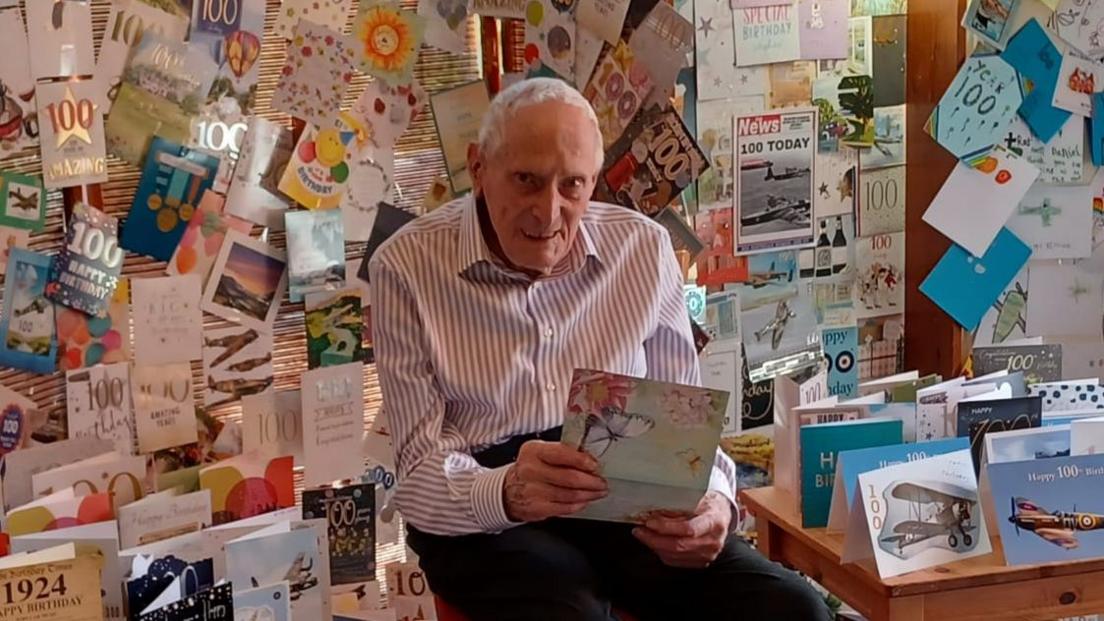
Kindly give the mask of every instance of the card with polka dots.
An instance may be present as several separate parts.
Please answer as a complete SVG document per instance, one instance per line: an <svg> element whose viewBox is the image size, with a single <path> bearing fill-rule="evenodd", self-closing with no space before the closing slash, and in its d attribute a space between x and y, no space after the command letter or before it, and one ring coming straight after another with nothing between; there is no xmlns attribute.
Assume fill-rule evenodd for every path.
<svg viewBox="0 0 1104 621"><path fill-rule="evenodd" d="M200 308L201 290L201 280L199 275L190 275L147 278L132 279L135 350L135 360L140 365L154 365L188 361L201 359L202 315Z"/></svg>
<svg viewBox="0 0 1104 621"><path fill-rule="evenodd" d="M1099 384L1099 379L1095 378L1089 379L1039 383L1028 386L1029 395L1042 397L1042 408L1044 412L1082 410L1104 410L1104 390Z"/></svg>
<svg viewBox="0 0 1104 621"><path fill-rule="evenodd" d="M58 306L55 310L59 358L58 362L59 370L65 371L86 368L102 363L108 364L125 361L130 358L130 295L129 278L120 278L103 316L92 316L72 308Z"/></svg>
<svg viewBox="0 0 1104 621"><path fill-rule="evenodd" d="M124 223L120 241L122 247L135 253L144 254L160 261L169 261L177 247L205 192L211 189L219 169L219 158L160 137L155 137L150 146L141 178L128 216Z"/></svg>
<svg viewBox="0 0 1104 621"><path fill-rule="evenodd" d="M272 109L286 113L315 125L330 125L339 110L334 103L342 100L354 75L355 48L352 38L329 28L301 20L294 30L277 86L272 96Z"/></svg>
<svg viewBox="0 0 1104 621"><path fill-rule="evenodd" d="M572 82L575 77L576 34L575 7L575 0L530 0L526 6L524 41L524 55L526 62L532 65L539 63L563 79Z"/></svg>
<svg viewBox="0 0 1104 621"><path fill-rule="evenodd" d="M350 0L283 0L276 18L275 31L277 35L286 39L291 39L294 35L295 30L301 20L336 31L343 31L347 20L347 16Z"/></svg>

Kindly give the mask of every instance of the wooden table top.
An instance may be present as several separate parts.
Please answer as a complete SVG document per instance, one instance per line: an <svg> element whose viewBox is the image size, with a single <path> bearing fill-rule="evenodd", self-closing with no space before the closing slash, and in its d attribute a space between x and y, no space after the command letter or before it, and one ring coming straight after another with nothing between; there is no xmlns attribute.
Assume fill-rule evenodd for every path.
<svg viewBox="0 0 1104 621"><path fill-rule="evenodd" d="M855 579L860 580L875 588L884 589L888 597L899 597L933 592L1071 575L1104 570L1104 559L1088 560L1013 567L1006 566L999 537L991 534L994 552L988 555L976 557L934 568L922 570L883 580L878 577L873 559L843 566ZM771 487L741 491L741 502L759 520L767 520L781 528L789 536L798 538L824 557L838 564L844 544L843 533L829 533L824 529L805 529L801 527L801 516L791 495Z"/></svg>

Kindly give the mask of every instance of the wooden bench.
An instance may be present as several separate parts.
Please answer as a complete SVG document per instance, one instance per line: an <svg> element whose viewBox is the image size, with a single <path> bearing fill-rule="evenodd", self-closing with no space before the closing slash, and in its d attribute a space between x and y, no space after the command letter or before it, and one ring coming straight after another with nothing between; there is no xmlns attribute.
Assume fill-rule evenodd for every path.
<svg viewBox="0 0 1104 621"><path fill-rule="evenodd" d="M872 559L856 564L841 565L840 558L844 539L842 534L829 534L823 529L803 529L793 498L787 493L769 487L741 492L742 505L755 516L759 549L771 559L806 574L872 621L1053 621L1059 618L1104 612L1104 559L1017 567L1006 567L998 536L993 538L994 553L943 566L882 580L878 576Z"/></svg>

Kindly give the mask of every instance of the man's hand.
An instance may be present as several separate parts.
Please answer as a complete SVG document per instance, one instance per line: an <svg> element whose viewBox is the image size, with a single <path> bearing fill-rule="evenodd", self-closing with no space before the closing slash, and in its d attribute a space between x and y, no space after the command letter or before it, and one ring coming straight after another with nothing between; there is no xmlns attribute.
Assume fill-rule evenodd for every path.
<svg viewBox="0 0 1104 621"><path fill-rule="evenodd" d="M553 517L570 515L583 509L588 503L606 496L609 489L604 479L598 473L600 464L589 454L559 443L533 440L522 444L516 462L507 470L503 490L504 505L508 518L514 521L531 522Z"/></svg>
<svg viewBox="0 0 1104 621"><path fill-rule="evenodd" d="M633 530L634 536L655 552L666 565L683 568L705 568L720 554L727 537L732 515L732 506L729 500L716 491L709 491L700 502L693 516L651 517L644 525Z"/></svg>

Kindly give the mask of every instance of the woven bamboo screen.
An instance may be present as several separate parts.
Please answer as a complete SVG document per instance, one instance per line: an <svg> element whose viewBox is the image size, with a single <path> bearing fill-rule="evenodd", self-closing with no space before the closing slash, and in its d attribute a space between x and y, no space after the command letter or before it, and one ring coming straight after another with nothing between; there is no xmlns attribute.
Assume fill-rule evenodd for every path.
<svg viewBox="0 0 1104 621"><path fill-rule="evenodd" d="M416 210L430 183L445 171L429 106L399 142L396 151L397 202L400 207ZM414 73L417 79L431 93L480 78L479 37L477 20L469 18L466 53L462 55L449 54L424 46ZM300 375L307 369L302 304L289 304L286 296L274 325L274 343L273 362L276 388L282 390L298 388ZM257 114L291 126L286 114L271 111L269 106L285 54L285 43L273 34L279 0L267 0L264 38L260 57L261 73L258 89ZM3 368L0 372L0 383L33 399L41 409L60 410L64 421L65 391L64 374L39 375ZM105 211L122 219L128 213L141 171L109 156L109 181L102 186ZM64 230L62 193L54 191L48 194L46 227L31 238L31 249L54 255L62 245ZM379 410L381 395L374 365L367 365L365 373L365 425L370 425ZM165 263L127 252L123 274L130 276L164 275ZM4 169L33 174L42 173L37 148L0 164ZM106 0L93 0L94 41L97 47L108 17L110 3ZM210 411L217 419L241 420L241 405L235 404ZM196 360L192 365L196 405L202 404L202 364ZM379 567L389 560L397 559L402 553L402 547L391 545L379 549ZM351 260L363 257L364 243L346 243L346 258ZM368 81L361 77L356 80L343 106L350 105ZM211 315L205 315L205 328L213 328L231 324ZM281 249L285 246L283 233L269 235L269 242ZM416 9L416 0L402 0L403 8ZM350 20L357 9L355 1L350 8ZM254 236L260 234L260 227L255 227Z"/></svg>

